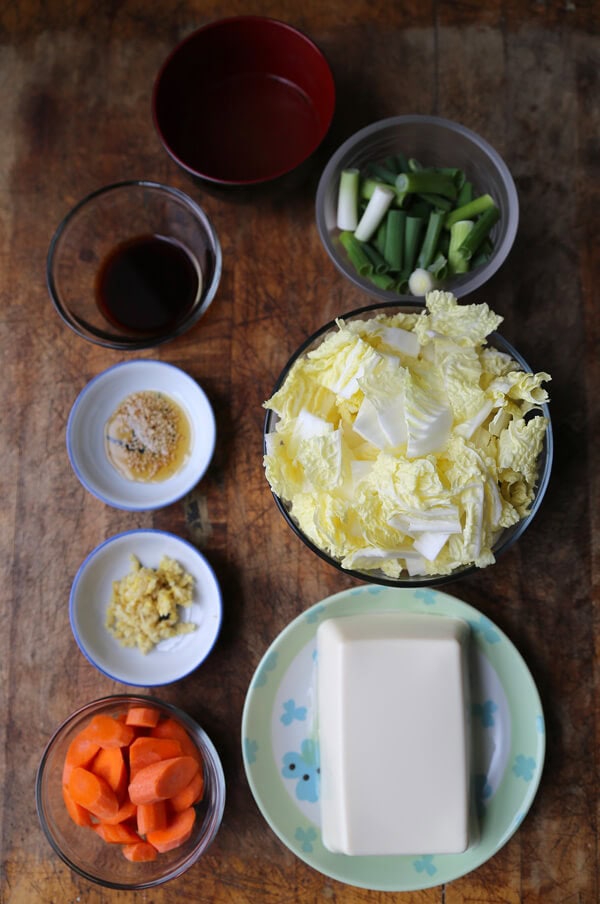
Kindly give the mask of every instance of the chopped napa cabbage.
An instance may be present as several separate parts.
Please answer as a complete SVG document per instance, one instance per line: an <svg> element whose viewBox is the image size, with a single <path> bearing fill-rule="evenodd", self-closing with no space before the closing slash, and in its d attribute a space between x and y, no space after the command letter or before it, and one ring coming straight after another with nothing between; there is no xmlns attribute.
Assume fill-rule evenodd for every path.
<svg viewBox="0 0 600 904"><path fill-rule="evenodd" d="M277 392L264 405L276 413L274 432L266 436L264 466L271 490L283 500L305 536L347 568L380 572L392 578L407 574L444 575L463 565L486 566L494 561L493 547L501 533L527 515L535 495L539 460L548 426L547 418L535 412L549 399L543 384L551 378L546 373L528 374L508 355L484 344L502 320L485 305L460 305L450 293L431 292L422 314L379 315L368 320L337 321L337 329L325 336L320 345L297 360Z"/></svg>

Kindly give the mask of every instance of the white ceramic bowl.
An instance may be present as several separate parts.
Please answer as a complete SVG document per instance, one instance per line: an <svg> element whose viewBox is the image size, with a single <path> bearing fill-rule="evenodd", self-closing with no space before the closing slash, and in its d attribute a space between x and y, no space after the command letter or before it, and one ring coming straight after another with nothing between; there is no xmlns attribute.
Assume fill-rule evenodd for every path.
<svg viewBox="0 0 600 904"><path fill-rule="evenodd" d="M106 504L116 508L131 511L153 510L167 506L181 498L193 488L203 476L212 458L216 437L216 427L213 411L205 393L191 377L175 366L155 360L136 360L115 365L92 379L77 397L69 415L66 434L68 456L77 477L87 490ZM117 407L129 394L143 390L160 391L175 401L187 414L191 428L191 453L178 472L161 482L146 483L129 480L118 473L106 455L104 435L106 423Z"/></svg>
<svg viewBox="0 0 600 904"><path fill-rule="evenodd" d="M110 678L131 686L150 687L168 684L186 676L200 665L211 651L219 633L222 617L222 599L219 585L212 569L202 554L191 544L170 533L154 530L133 530L113 536L94 549L80 566L72 585L69 607L71 628L80 650L92 665ZM123 647L104 626L114 581L123 578L131 571L131 555L135 555L145 567L157 568L163 555L172 558L195 578L192 605L181 609L181 619L198 625L195 631L162 641L146 655L136 648Z"/></svg>

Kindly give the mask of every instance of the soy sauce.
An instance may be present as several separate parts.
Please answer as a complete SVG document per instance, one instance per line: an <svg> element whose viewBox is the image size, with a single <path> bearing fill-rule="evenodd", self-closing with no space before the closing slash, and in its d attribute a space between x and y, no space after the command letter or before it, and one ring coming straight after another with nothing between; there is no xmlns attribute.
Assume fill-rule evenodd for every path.
<svg viewBox="0 0 600 904"><path fill-rule="evenodd" d="M116 246L103 261L96 281L96 296L98 306L109 322L124 330L147 334L162 333L175 327L193 307L201 286L201 275L197 265L185 247L172 239L157 235L141 235Z"/></svg>

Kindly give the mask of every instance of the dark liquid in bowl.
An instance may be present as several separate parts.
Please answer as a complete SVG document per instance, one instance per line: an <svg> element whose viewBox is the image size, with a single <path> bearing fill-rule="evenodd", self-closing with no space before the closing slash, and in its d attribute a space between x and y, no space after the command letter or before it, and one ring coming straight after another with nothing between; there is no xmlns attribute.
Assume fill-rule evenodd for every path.
<svg viewBox="0 0 600 904"><path fill-rule="evenodd" d="M200 273L194 261L185 247L172 239L156 235L141 235L116 246L102 263L97 279L96 294L98 307L110 323L126 331L138 333L162 333L173 328L189 313L197 298L200 285Z"/></svg>

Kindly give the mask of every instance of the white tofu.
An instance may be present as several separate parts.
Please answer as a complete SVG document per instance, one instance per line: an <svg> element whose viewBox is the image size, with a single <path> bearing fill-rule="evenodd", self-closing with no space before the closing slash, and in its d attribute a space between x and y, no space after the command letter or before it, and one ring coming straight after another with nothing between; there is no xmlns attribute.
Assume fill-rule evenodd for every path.
<svg viewBox="0 0 600 904"><path fill-rule="evenodd" d="M376 613L326 619L317 630L317 705L321 774L321 823L323 844L331 851L352 855L383 855L461 853L469 846L469 765L467 643L470 627L462 620L440 615L397 613Z"/></svg>

